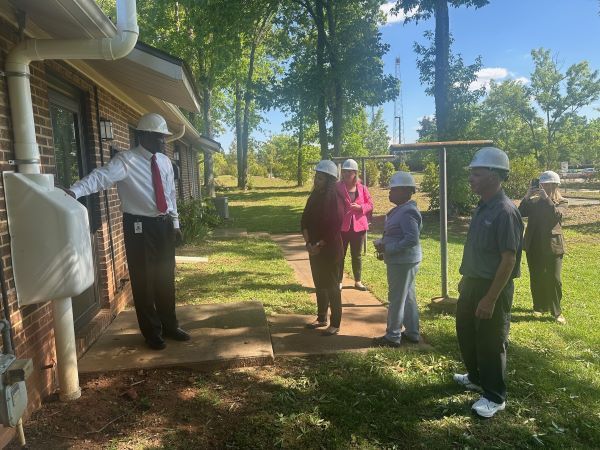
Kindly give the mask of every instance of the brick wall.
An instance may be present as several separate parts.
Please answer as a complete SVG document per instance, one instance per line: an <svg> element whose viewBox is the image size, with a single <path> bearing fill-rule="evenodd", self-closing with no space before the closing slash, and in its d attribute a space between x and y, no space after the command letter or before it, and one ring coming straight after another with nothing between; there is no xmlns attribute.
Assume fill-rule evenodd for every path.
<svg viewBox="0 0 600 450"><path fill-rule="evenodd" d="M50 75L67 83L81 92L83 100L82 118L85 130L85 148L89 169L106 164L110 159L112 146L122 151L130 147L130 128L138 122L139 114L118 99L64 62L58 61L47 61L31 63L31 87L37 140L40 150L42 173L55 173L54 152L48 93L48 79ZM57 389L54 342L51 307L49 303L18 307L12 269L3 182L0 177L0 257L3 264L9 300L11 322L14 330L16 355L20 358L32 358L34 367L33 373L27 382L29 398L29 413L40 405L43 398ZM122 221L117 190L114 188L99 194L94 206L94 213L98 219L98 228L95 235L99 267L99 289L101 310L94 319L77 332L77 351L80 356L131 299L122 228ZM197 154L182 142L168 144L166 154L172 159L176 144L180 152L181 201L199 195ZM15 169L7 164L14 156L8 94L5 78L0 77L0 167L2 171ZM0 68L4 67L7 53L17 40L17 34L13 25L0 18ZM97 123L98 117L109 120L113 123L114 141L108 143L100 141ZM0 448L12 434L0 426Z"/></svg>

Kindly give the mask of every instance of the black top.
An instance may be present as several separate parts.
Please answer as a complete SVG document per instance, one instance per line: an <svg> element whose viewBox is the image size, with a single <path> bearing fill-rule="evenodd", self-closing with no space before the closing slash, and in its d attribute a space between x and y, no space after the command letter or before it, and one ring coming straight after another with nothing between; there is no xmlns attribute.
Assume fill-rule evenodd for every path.
<svg viewBox="0 0 600 450"><path fill-rule="evenodd" d="M333 190L326 193L314 191L310 194L301 218L301 230L308 230L309 242L315 244L322 240L326 243L321 250L322 256L330 256L340 260L343 258L343 252L341 234L341 230L343 207L339 202L336 192Z"/></svg>
<svg viewBox="0 0 600 450"><path fill-rule="evenodd" d="M497 270L501 260L501 252L512 251L516 256L516 262L510 278L520 277L520 266L523 241L523 235L524 225L520 214L517 208L501 189L496 195L486 202L480 202L473 214L464 249L460 273L464 276L473 278L494 279Z"/></svg>

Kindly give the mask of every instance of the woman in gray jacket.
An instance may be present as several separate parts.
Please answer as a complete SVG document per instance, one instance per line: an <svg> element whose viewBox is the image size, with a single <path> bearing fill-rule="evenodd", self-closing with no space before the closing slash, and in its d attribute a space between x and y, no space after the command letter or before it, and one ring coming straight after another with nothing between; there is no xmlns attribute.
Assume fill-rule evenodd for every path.
<svg viewBox="0 0 600 450"><path fill-rule="evenodd" d="M382 254L387 267L388 293L388 312L386 334L373 340L377 346L384 346L399 347L402 340L417 344L420 339L418 306L416 300L415 280L419 264L422 258L422 252L419 238L422 225L422 218L415 201L410 199L416 190L415 180L410 173L400 171L393 174L390 180L389 200L398 206L387 212L383 238L374 242L378 253Z"/></svg>

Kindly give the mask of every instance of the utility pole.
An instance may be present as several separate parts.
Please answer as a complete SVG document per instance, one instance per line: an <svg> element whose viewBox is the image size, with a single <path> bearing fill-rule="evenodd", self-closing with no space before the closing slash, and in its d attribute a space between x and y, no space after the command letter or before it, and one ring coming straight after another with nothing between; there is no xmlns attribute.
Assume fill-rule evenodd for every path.
<svg viewBox="0 0 600 450"><path fill-rule="evenodd" d="M395 76L397 79L399 84L398 91L396 98L394 102L394 112L393 133L392 140L395 141L397 135L398 139L395 143L402 144L404 137L403 100L402 95L402 85L400 63L400 57L396 57L395 62ZM396 120L398 121L396 124Z"/></svg>

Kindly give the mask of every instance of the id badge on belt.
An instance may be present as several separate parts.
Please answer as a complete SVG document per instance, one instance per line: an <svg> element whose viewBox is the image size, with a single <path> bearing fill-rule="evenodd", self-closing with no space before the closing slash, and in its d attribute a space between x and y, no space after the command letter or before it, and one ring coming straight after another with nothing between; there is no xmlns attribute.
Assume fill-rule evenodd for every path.
<svg viewBox="0 0 600 450"><path fill-rule="evenodd" d="M142 223L141 221L138 221L134 222L134 234L142 234Z"/></svg>

